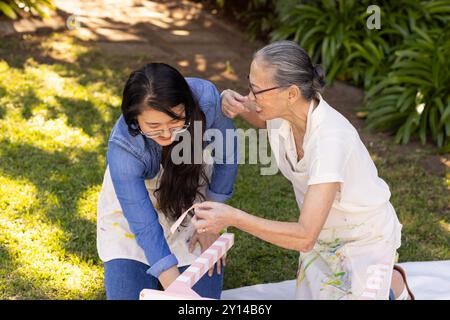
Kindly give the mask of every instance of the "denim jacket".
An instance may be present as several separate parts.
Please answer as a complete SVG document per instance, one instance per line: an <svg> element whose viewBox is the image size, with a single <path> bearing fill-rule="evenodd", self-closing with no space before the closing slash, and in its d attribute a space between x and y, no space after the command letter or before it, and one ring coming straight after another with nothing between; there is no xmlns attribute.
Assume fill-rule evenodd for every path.
<svg viewBox="0 0 450 320"><path fill-rule="evenodd" d="M150 199L144 180L154 178L160 170L162 147L153 140L142 135L132 136L129 132L123 116L120 116L111 133L108 143L107 160L114 189L124 215L127 220L139 246L143 249L150 266L147 272L156 277L162 272L179 263L171 251L164 236L163 230L159 222L157 213ZM225 139L227 129L236 130L231 120L224 116L221 110L221 97L215 86L209 81L197 78L186 78L194 97L206 118L206 129L215 129L220 131ZM229 149L219 153L224 157L232 157L233 161L223 159L221 164L218 160L214 164L211 180L206 190L206 198L212 201L223 202L231 197L237 172L237 143L234 143L232 148L224 147Z"/></svg>

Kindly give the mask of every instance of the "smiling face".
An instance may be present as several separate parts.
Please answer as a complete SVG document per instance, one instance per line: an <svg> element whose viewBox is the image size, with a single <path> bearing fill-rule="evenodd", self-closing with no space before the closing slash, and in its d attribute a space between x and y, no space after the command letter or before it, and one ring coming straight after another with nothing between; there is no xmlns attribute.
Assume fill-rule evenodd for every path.
<svg viewBox="0 0 450 320"><path fill-rule="evenodd" d="M288 85L281 86L276 83L274 79L276 69L259 57L256 57L252 62L249 75L249 84L250 88L248 97L253 105L252 109L254 109L262 120L270 120L276 118L284 118L288 114L291 107L305 102L303 96L299 87L295 85Z"/></svg>
<svg viewBox="0 0 450 320"><path fill-rule="evenodd" d="M140 128L143 133L150 134L153 132L162 130L161 134L156 136L150 137L161 146L167 146L173 143L175 136L171 133L170 129L176 128L185 125L185 119L178 120L171 117L165 113L151 108L146 108L137 116L137 120ZM185 107L181 104L172 108L171 107L171 111L180 116L183 117L185 116Z"/></svg>
<svg viewBox="0 0 450 320"><path fill-rule="evenodd" d="M259 91L279 86L273 81L274 77L275 69L260 59L257 58L252 61L249 76L249 85L252 89L248 95L250 100L257 105L256 111L262 120L268 120L280 117L288 102L289 94L289 88L283 87L264 92L258 93ZM253 94L254 91L257 94Z"/></svg>

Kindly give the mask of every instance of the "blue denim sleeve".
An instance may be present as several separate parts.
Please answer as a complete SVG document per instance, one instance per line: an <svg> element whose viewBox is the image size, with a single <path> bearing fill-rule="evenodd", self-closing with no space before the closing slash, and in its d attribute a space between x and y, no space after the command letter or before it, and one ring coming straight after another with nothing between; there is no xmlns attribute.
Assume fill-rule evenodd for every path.
<svg viewBox="0 0 450 320"><path fill-rule="evenodd" d="M237 173L238 146L236 132L235 128L231 119L227 118L221 111L221 98L218 91L215 87L212 91L212 98L215 118L212 123L211 129L221 135L223 139L223 147L215 150L213 172L210 184L206 191L206 196L208 200L220 202L224 202L230 198L231 198Z"/></svg>
<svg viewBox="0 0 450 320"><path fill-rule="evenodd" d="M145 164L114 142L110 142L108 146L107 159L111 177L115 191L125 217L129 224L131 231L135 236L138 244L144 251L146 257L151 266L146 272L158 278L160 273L179 263L174 254L172 254L165 238L163 229L159 222L158 217L147 191L144 180Z"/></svg>

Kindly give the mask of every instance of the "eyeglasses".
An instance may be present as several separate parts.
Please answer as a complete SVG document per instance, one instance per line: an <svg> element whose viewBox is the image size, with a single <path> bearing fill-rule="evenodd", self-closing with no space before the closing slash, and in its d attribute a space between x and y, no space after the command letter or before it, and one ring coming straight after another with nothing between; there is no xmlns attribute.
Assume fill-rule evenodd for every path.
<svg viewBox="0 0 450 320"><path fill-rule="evenodd" d="M149 138L152 138L157 137L163 135L166 130L167 130L171 133L171 137L172 136L183 133L184 132L190 127L190 122L182 126L179 126L166 129L150 131L148 132L143 132L139 127L139 132L143 135Z"/></svg>
<svg viewBox="0 0 450 320"><path fill-rule="evenodd" d="M255 98L256 100L256 95L273 90L281 88L285 88L290 86L277 86L261 90L257 91L254 91L252 87L250 81L248 84L248 88ZM248 81L249 79L249 75L247 75Z"/></svg>

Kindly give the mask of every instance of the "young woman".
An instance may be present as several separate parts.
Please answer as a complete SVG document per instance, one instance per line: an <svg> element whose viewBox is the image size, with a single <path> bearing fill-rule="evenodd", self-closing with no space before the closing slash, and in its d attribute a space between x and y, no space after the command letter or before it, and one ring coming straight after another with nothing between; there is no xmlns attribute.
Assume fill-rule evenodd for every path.
<svg viewBox="0 0 450 320"><path fill-rule="evenodd" d="M223 94L223 110L231 119L238 114L257 127L267 128L272 151L282 174L292 183L300 211L299 222L282 222L263 219L226 205L213 202L206 202L196 205L194 223L199 232L214 232L228 226L233 226L278 246L300 252L296 299L384 299L391 298L404 299L413 298L401 270L393 272L394 263L401 239L401 225L389 200L391 194L388 186L378 175L376 167L355 128L339 113L325 102L320 94L324 81L324 71L318 66L313 65L305 51L292 41L279 41L264 47L255 54L250 70L249 79L250 94L244 98L237 93L227 89ZM244 106L254 105L249 109Z"/></svg>
<svg viewBox="0 0 450 320"><path fill-rule="evenodd" d="M179 216L195 202L206 200L222 202L231 197L238 165L229 158L236 159L236 149L224 148L220 154L229 161L216 161L212 168L203 161L196 161L195 149L202 151L206 144L202 142L205 130L211 128L219 130L225 138L225 129L234 130L233 122L222 114L220 95L213 84L205 80L194 78L185 78L175 69L163 63L151 63L131 73L123 92L122 113L111 133L108 144L107 167L98 203L97 246L100 258L104 261L104 274L107 299L138 299L140 291L145 288L158 289L158 282L165 288L218 238L218 234L198 235L188 218L174 235L170 234L170 227ZM223 277L223 266L219 261L213 270L199 280L193 288L201 296L220 299ZM182 149L183 163L176 159L180 152L175 149L186 138L188 150Z"/></svg>

